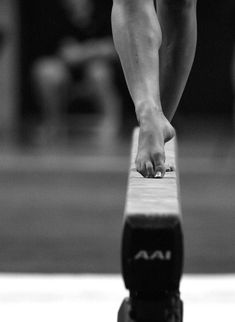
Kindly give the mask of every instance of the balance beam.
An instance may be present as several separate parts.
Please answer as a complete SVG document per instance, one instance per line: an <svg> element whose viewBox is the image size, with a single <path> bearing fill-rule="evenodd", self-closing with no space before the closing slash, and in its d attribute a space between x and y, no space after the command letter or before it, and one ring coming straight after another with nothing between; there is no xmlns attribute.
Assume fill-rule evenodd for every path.
<svg viewBox="0 0 235 322"><path fill-rule="evenodd" d="M181 208L179 196L178 168L177 163L177 143L175 138L165 144L166 160L166 164L173 165L174 170L165 174L164 178L144 178L135 170L135 161L138 141L139 129L137 128L133 132L131 159L124 215L123 233L122 240L122 253L121 257L122 265L122 274L126 288L129 290L130 296L123 301L118 313L118 322L181 322L183 318L183 304L180 298L180 281L183 270L183 238Z"/></svg>

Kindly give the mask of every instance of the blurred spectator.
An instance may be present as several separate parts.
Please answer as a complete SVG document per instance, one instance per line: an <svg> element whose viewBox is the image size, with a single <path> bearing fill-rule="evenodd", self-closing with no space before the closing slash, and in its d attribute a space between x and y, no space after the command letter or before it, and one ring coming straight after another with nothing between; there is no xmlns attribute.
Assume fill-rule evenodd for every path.
<svg viewBox="0 0 235 322"><path fill-rule="evenodd" d="M88 98L99 110L101 118L97 119L97 124L99 121L99 134L102 141L113 140L118 134L120 123L121 104L114 81L114 74L113 65L117 58L113 45L112 39L101 23L96 17L96 11L92 0L57 0L57 4L64 11L65 19L68 18L66 27L61 28L59 38L54 50L36 60L33 65L32 70L32 75L34 91L39 105L43 113L43 121L40 132L40 140L47 142L53 142L57 139L61 139L61 132L65 127L66 116L68 105L78 99ZM59 23L64 24L61 20Z"/></svg>

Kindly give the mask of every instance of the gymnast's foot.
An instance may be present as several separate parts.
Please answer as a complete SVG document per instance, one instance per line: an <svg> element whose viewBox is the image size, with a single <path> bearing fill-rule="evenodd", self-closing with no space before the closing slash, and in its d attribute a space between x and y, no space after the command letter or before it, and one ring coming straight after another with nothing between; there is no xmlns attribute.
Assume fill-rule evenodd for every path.
<svg viewBox="0 0 235 322"><path fill-rule="evenodd" d="M165 159L165 155L164 144L171 139L172 139L175 134L174 129L170 123L163 114L162 112L155 108L151 108L143 105L137 109L137 117L139 121L140 128L137 157L136 158L136 170L146 178L150 178L157 177L162 178L166 172Z"/></svg>

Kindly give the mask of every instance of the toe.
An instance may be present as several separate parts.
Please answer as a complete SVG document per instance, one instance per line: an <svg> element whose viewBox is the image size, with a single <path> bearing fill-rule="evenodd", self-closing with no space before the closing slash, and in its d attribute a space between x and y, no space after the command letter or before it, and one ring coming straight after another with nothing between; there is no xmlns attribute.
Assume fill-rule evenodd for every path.
<svg viewBox="0 0 235 322"><path fill-rule="evenodd" d="M156 168L156 178L163 178L165 174L166 170L164 164L162 165L158 165Z"/></svg>
<svg viewBox="0 0 235 322"><path fill-rule="evenodd" d="M166 171L165 162L165 156L164 149L162 152L162 150L153 154L153 160L155 171L156 177L158 177L162 178L164 175Z"/></svg>
<svg viewBox="0 0 235 322"><path fill-rule="evenodd" d="M154 167L151 161L147 161L146 163L146 167L147 177L149 178L153 178L155 175Z"/></svg>
<svg viewBox="0 0 235 322"><path fill-rule="evenodd" d="M157 155L155 155L154 163L156 176L157 178L161 178L164 177L166 170L165 164L165 160L164 153L160 154L159 152Z"/></svg>
<svg viewBox="0 0 235 322"><path fill-rule="evenodd" d="M136 161L136 171L140 173L143 177L146 177L147 175L146 166L145 168L145 163L144 163L140 161Z"/></svg>

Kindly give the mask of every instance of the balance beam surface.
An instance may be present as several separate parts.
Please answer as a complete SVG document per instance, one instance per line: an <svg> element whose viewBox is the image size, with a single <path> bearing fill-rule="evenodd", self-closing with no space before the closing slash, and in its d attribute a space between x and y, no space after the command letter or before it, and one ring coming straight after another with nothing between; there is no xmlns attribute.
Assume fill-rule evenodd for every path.
<svg viewBox="0 0 235 322"><path fill-rule="evenodd" d="M126 201L122 241L122 273L126 288L130 291L130 298L124 301L119 312L118 320L121 322L132 321L143 322L147 321L162 322L169 321L178 322L182 321L182 302L179 296L179 289L183 268L183 244L182 221L179 193L176 138L165 144L166 160L166 164L173 166L174 170L166 173L164 178L144 178L135 170L135 161L137 150L139 130L138 128L134 131L132 143L131 162L130 166Z"/></svg>

